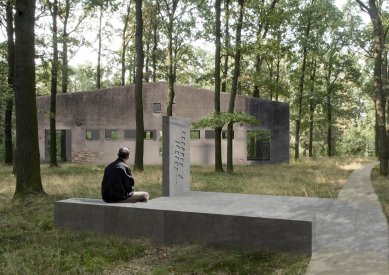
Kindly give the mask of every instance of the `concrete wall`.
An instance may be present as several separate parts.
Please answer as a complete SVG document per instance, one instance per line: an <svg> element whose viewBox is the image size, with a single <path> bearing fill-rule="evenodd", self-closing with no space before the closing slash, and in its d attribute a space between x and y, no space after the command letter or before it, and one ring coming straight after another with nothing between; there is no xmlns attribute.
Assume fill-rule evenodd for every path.
<svg viewBox="0 0 389 275"><path fill-rule="evenodd" d="M71 131L72 161L79 162L91 162L101 164L106 164L116 158L116 154L119 147L129 147L132 154L130 156L132 162L134 161L135 139L124 139L124 130L135 130L135 103L134 86L129 86L82 92L63 94L57 95L57 130L64 129ZM261 126L255 128L272 130L271 151L271 159L265 163L284 162L289 161L289 108L288 104L257 99L244 96L237 96L234 110L247 112L255 116L262 121ZM155 130L154 140L145 140L144 164L162 164L162 158L160 154L160 133L162 129L162 116L166 115L166 111L168 99L167 91L168 87L166 82L145 83L143 89L144 124L146 130ZM175 84L175 90L176 94L173 109L173 115L188 118L193 122L213 111L213 93L208 90ZM200 130L201 140L191 140L191 148L190 159L192 164L214 164L214 139L205 139L205 129ZM38 97L37 99L40 152L43 161L45 157L45 130L49 129L49 115L50 97ZM247 161L246 148L246 132L249 128L245 125L234 124L234 162L238 164L251 163L259 161ZM99 130L100 140L86 140L86 130ZM221 111L228 111L229 94L221 93ZM115 140L104 138L105 130L119 130L119 138ZM222 149L223 161L226 162L227 142L222 139ZM153 113L153 103L161 103L161 113Z"/></svg>

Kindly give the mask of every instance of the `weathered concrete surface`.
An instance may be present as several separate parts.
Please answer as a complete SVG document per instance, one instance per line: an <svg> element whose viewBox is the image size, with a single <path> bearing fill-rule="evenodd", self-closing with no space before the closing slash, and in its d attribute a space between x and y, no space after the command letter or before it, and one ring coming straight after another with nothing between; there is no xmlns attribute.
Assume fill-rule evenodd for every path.
<svg viewBox="0 0 389 275"><path fill-rule="evenodd" d="M114 87L100 90L61 94L57 94L57 111L56 122L58 130L67 130L71 151L67 160L78 162L87 162L106 165L116 158L117 148L128 147L134 153L136 144L134 137L125 136L126 131L132 131L136 129L135 120L135 91L133 85L126 87ZM235 111L249 113L261 121L261 125L252 127L248 125L239 123L234 123L234 140L233 153L234 163L241 164L289 162L289 104L271 101L246 96L236 95ZM153 138L145 140L144 149L144 164L162 164L162 157L159 152L162 127L162 116L166 115L168 96L168 86L166 82L144 83L143 90L144 129L154 132ZM213 103L214 93L209 90L175 84L175 103L173 109L173 116L186 117L192 122L198 121L202 117L214 111ZM270 160L247 160L247 130L271 130ZM200 139L191 140L191 149L190 160L192 164L205 165L214 165L214 139L205 138L205 130L211 129L200 129ZM50 96L37 97L39 147L42 160L48 155L48 139L45 133L50 127ZM221 93L221 111L228 111L230 93ZM99 139L91 140L86 139L86 131L95 130L99 133ZM105 130L118 130L118 139L105 138ZM227 140L222 139L222 159L225 164L227 158ZM153 103L161 103L161 113L153 112ZM130 161L133 162L135 154L130 154Z"/></svg>
<svg viewBox="0 0 389 275"><path fill-rule="evenodd" d="M313 254L307 274L389 274L389 269L388 226L387 221L377 197L371 184L370 175L371 170L377 163L373 163L359 170L354 171L349 178L345 187L341 190L337 199L333 204L331 209L324 223L317 231L317 246Z"/></svg>
<svg viewBox="0 0 389 275"><path fill-rule="evenodd" d="M163 119L163 131L164 135L163 144L163 173L162 192L163 196L171 196L190 191L190 123L189 119L177 117L165 116Z"/></svg>
<svg viewBox="0 0 389 275"><path fill-rule="evenodd" d="M107 204L97 199L69 199L55 203L55 219L57 227L78 230L90 230L103 234L109 234L125 236L142 236L149 237L160 243L176 243L198 241L213 245L246 248L265 248L287 252L311 255L312 251L316 247L315 237L317 229L323 224L334 200L328 199L270 196L224 193L200 192L187 192L171 197L163 197L151 200L147 203L129 204Z"/></svg>

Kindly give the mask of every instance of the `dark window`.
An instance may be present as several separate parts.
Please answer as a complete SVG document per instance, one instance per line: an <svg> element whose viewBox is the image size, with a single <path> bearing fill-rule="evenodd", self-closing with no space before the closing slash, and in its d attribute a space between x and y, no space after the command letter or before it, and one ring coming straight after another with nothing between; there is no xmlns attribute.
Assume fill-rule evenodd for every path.
<svg viewBox="0 0 389 275"><path fill-rule="evenodd" d="M228 131L227 130L223 130L222 133L222 139L227 139L228 135ZM234 139L234 131L232 131L232 139Z"/></svg>
<svg viewBox="0 0 389 275"><path fill-rule="evenodd" d="M154 130L148 130L144 132L144 139L147 140L154 140L156 137L156 131Z"/></svg>
<svg viewBox="0 0 389 275"><path fill-rule="evenodd" d="M200 138L200 130L190 130L190 139L195 140L201 139Z"/></svg>
<svg viewBox="0 0 389 275"><path fill-rule="evenodd" d="M205 139L213 139L215 138L215 134L214 130L205 130Z"/></svg>
<svg viewBox="0 0 389 275"><path fill-rule="evenodd" d="M153 112L156 113L161 113L161 103L153 103Z"/></svg>
<svg viewBox="0 0 389 275"><path fill-rule="evenodd" d="M98 130L86 130L86 140L99 140L100 138L100 131Z"/></svg>
<svg viewBox="0 0 389 275"><path fill-rule="evenodd" d="M108 139L116 140L119 139L119 131L117 130L105 130L105 138Z"/></svg>
<svg viewBox="0 0 389 275"><path fill-rule="evenodd" d="M136 139L136 130L124 130L124 138L127 139Z"/></svg>
<svg viewBox="0 0 389 275"><path fill-rule="evenodd" d="M271 131L267 130L259 130L255 131L248 131L247 134L247 159L250 160L270 160L270 153L271 135Z"/></svg>

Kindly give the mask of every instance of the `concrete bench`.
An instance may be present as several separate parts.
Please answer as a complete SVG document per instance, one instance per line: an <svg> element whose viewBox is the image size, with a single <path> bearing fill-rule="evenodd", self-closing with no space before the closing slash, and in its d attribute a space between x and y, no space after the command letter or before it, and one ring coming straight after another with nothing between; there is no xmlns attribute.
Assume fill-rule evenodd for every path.
<svg viewBox="0 0 389 275"><path fill-rule="evenodd" d="M189 242L200 242L212 245L243 248L265 249L311 255L316 246L317 229L323 224L333 202L331 199L251 195L227 193L195 192L190 192L190 123L188 119L173 117L163 117L163 162L162 197L152 200L147 203L127 204L108 204L96 199L80 199L74 198L61 201L55 203L55 223L60 228L94 231L98 233L131 237L148 237L161 244L169 244Z"/></svg>
<svg viewBox="0 0 389 275"><path fill-rule="evenodd" d="M187 192L171 197L162 197L151 200L147 203L127 204L116 203L112 204L105 203L98 199L73 198L55 202L55 222L58 228L86 231L92 231L102 234L115 235L127 237L147 237L161 244L172 244L188 242L199 242L215 246L260 249L264 249L310 255L315 246L316 227L323 223L334 200L329 199L273 196L265 196L241 194L202 192Z"/></svg>

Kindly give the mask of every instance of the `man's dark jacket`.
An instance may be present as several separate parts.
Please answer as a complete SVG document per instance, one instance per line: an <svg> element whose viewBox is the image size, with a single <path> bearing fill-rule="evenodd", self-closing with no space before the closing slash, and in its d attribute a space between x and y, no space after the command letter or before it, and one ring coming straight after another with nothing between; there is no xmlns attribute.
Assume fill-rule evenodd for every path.
<svg viewBox="0 0 389 275"><path fill-rule="evenodd" d="M104 171L104 175L102 183L102 190L101 188L102 195L102 199L106 202L117 202L125 200L133 194L134 190L134 180L132 176L131 171L129 167L122 159L118 158L118 159L107 166Z"/></svg>

